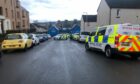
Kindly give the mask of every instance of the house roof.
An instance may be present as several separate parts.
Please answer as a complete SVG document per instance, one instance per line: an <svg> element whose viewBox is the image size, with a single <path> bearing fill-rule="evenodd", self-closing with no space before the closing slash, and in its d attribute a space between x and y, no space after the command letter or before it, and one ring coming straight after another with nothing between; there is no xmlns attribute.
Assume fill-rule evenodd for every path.
<svg viewBox="0 0 140 84"><path fill-rule="evenodd" d="M136 9L140 9L140 5L138 4L140 4L140 0L106 0L107 3L110 8L125 8Z"/></svg>
<svg viewBox="0 0 140 84"><path fill-rule="evenodd" d="M85 23L86 22L97 22L97 15L82 15L82 17Z"/></svg>

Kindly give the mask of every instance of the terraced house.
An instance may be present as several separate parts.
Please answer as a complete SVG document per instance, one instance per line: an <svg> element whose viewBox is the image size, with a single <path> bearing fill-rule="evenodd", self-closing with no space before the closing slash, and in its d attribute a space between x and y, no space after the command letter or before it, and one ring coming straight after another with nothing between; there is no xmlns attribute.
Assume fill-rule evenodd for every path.
<svg viewBox="0 0 140 84"><path fill-rule="evenodd" d="M125 23L140 24L140 0L101 0L101 2L98 8L97 13L98 11L97 22L99 26L114 24L123 23Z"/></svg>
<svg viewBox="0 0 140 84"><path fill-rule="evenodd" d="M19 0L0 0L0 33L5 33L7 29L8 30L17 30L28 29L30 28L29 25L30 27L29 22L29 12L23 7L21 5Z"/></svg>

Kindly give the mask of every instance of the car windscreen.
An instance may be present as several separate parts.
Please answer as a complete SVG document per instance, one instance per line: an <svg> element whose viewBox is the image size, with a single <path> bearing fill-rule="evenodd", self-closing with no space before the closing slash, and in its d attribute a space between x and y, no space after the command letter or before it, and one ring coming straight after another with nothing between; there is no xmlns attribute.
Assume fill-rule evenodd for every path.
<svg viewBox="0 0 140 84"><path fill-rule="evenodd" d="M7 35L5 39L8 40L21 39L22 39L21 35L11 34L9 35Z"/></svg>
<svg viewBox="0 0 140 84"><path fill-rule="evenodd" d="M33 35L31 34L28 36L31 38L33 38Z"/></svg>
<svg viewBox="0 0 140 84"><path fill-rule="evenodd" d="M90 32L81 32L81 35L90 35Z"/></svg>
<svg viewBox="0 0 140 84"><path fill-rule="evenodd" d="M97 33L95 32L93 32L89 35L93 36Z"/></svg>

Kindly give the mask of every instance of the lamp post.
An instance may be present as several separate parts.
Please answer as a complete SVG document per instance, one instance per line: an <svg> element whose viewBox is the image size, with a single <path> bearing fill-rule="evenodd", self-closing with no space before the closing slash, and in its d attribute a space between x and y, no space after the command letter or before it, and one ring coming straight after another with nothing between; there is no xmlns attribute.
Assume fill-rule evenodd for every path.
<svg viewBox="0 0 140 84"><path fill-rule="evenodd" d="M86 24L87 20L87 17L88 13L87 12L83 12L84 14L85 16L86 14L86 21L84 21L84 33L85 31Z"/></svg>

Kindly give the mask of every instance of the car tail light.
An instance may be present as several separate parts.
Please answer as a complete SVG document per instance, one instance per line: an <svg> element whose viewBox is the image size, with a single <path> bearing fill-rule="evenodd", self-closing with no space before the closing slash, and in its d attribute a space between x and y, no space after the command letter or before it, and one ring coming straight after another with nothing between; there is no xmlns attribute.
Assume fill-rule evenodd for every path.
<svg viewBox="0 0 140 84"><path fill-rule="evenodd" d="M119 37L117 35L115 38L115 44L119 44Z"/></svg>
<svg viewBox="0 0 140 84"><path fill-rule="evenodd" d="M19 40L18 43L22 43L23 41L24 40Z"/></svg>

